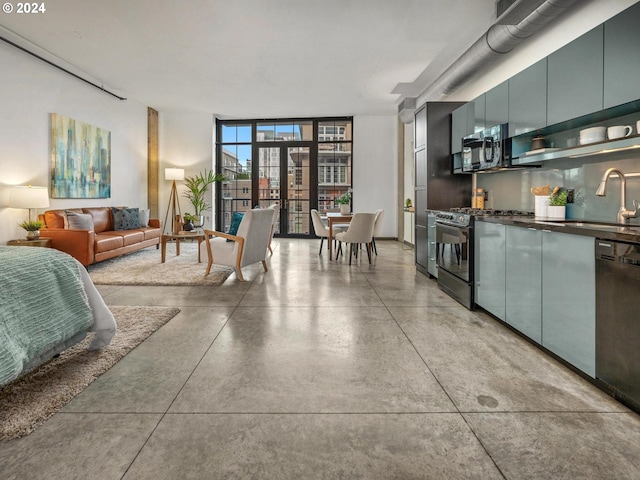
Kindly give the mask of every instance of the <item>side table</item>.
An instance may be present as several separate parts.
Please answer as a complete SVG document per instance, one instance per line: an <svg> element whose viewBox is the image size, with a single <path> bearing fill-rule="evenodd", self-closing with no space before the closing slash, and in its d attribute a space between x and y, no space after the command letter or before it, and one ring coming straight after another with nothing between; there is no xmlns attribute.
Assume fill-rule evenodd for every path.
<svg viewBox="0 0 640 480"><path fill-rule="evenodd" d="M198 262L201 263L200 245L205 238L204 232L185 232L181 233L177 233L163 234L161 238L161 263L165 263L166 259L166 245L168 241L173 240L176 242L176 256L180 256L180 241L186 239L197 239L198 243Z"/></svg>
<svg viewBox="0 0 640 480"><path fill-rule="evenodd" d="M22 246L37 247L41 247L52 248L53 244L52 239L47 237L42 237L32 240L23 239L9 240L7 243L8 246Z"/></svg>

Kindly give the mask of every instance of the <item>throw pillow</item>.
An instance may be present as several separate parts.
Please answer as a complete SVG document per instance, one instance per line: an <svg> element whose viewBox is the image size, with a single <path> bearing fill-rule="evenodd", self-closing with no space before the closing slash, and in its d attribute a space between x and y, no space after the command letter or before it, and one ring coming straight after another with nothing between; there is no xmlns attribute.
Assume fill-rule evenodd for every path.
<svg viewBox="0 0 640 480"><path fill-rule="evenodd" d="M112 211L114 219L114 230L128 230L133 229L140 228L140 223L139 208L120 208L112 207Z"/></svg>
<svg viewBox="0 0 640 480"><path fill-rule="evenodd" d="M244 214L245 213L239 212L233 212L232 217L229 229L227 233L231 234L232 235L236 235L240 224L243 218ZM234 240L227 239L227 242L231 242Z"/></svg>
<svg viewBox="0 0 640 480"><path fill-rule="evenodd" d="M89 214L83 214L68 210L65 210L65 213L67 221L67 226L66 228L74 230L94 230L93 217Z"/></svg>
<svg viewBox="0 0 640 480"><path fill-rule="evenodd" d="M148 209L139 209L139 219L140 227L143 228L149 227L150 210Z"/></svg>

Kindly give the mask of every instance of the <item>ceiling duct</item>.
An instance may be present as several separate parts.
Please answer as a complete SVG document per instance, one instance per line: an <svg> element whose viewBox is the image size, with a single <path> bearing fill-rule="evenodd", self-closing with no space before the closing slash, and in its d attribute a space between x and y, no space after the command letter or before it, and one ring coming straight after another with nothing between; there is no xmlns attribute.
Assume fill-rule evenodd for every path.
<svg viewBox="0 0 640 480"><path fill-rule="evenodd" d="M413 123L416 107L416 98L411 98L409 97L402 100L402 101L398 106L398 115L400 119L403 123L408 124Z"/></svg>
<svg viewBox="0 0 640 480"><path fill-rule="evenodd" d="M427 100L436 100L453 92L468 82L473 76L496 60L502 55L509 53L514 47L535 33L574 4L578 0L518 0L510 6L497 20L495 24L420 95Z"/></svg>

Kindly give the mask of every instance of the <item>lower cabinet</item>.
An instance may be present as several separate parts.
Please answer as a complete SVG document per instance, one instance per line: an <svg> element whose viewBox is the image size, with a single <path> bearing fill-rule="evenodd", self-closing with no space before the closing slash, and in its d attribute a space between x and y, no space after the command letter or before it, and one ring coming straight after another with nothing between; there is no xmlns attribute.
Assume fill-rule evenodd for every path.
<svg viewBox="0 0 640 480"><path fill-rule="evenodd" d="M486 222L476 222L474 238L474 291L475 303L502 320L505 320L505 291L506 287L505 264L505 225Z"/></svg>
<svg viewBox="0 0 640 480"><path fill-rule="evenodd" d="M505 297L506 309L506 316L505 321L531 339L538 343L542 343L542 244L541 240L542 234L541 230L510 226L506 226L506 292Z"/></svg>
<svg viewBox="0 0 640 480"><path fill-rule="evenodd" d="M595 379L595 239L590 237L542 231L542 316L543 320L542 339L543 346Z"/></svg>
<svg viewBox="0 0 640 480"><path fill-rule="evenodd" d="M475 303L590 376L595 378L595 278L594 237L566 234L524 227L508 226L479 221L475 223Z"/></svg>

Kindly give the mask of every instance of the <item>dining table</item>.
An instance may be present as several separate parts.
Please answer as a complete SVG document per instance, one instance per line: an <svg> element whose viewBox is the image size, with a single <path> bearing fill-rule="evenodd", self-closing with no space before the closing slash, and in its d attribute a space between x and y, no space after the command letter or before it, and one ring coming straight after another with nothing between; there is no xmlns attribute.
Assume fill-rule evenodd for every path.
<svg viewBox="0 0 640 480"><path fill-rule="evenodd" d="M338 212L328 212L326 216L328 227L329 234L328 239L328 244L329 260L332 260L333 232L334 225L341 224L349 224L353 218L353 214L342 214Z"/></svg>

